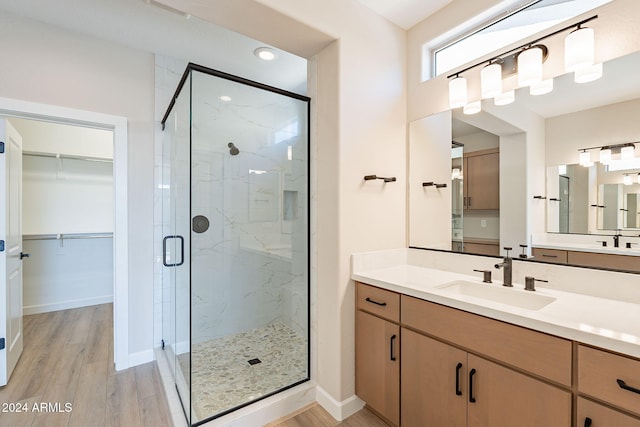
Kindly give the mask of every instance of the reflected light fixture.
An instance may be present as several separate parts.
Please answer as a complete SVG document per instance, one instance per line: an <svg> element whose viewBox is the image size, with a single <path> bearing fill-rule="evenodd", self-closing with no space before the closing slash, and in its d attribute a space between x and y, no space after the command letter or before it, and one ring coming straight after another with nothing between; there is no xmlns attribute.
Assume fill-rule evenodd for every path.
<svg viewBox="0 0 640 427"><path fill-rule="evenodd" d="M543 95L549 93L553 90L553 80L554 79L550 78L536 83L533 83L530 87L530 95Z"/></svg>
<svg viewBox="0 0 640 427"><path fill-rule="evenodd" d="M537 46L533 46L527 49L526 49L519 54L517 58L518 80L519 86L530 86L541 82L542 78L542 69L543 51L541 47Z"/></svg>
<svg viewBox="0 0 640 427"><path fill-rule="evenodd" d="M585 83L589 82L594 81L602 77L603 71L603 63L598 63L600 64L595 64L585 67L580 68L574 72L574 81L577 83Z"/></svg>
<svg viewBox="0 0 640 427"><path fill-rule="evenodd" d="M632 179L630 175L625 174L623 177L623 184L626 185L631 185L632 183Z"/></svg>
<svg viewBox="0 0 640 427"><path fill-rule="evenodd" d="M462 107L466 105L467 101L467 82L465 77L456 76L455 78L449 81L449 103L451 109Z"/></svg>
<svg viewBox="0 0 640 427"><path fill-rule="evenodd" d="M562 164L564 165L559 165L558 168L559 175L565 175L567 172L567 165L566 165Z"/></svg>
<svg viewBox="0 0 640 427"><path fill-rule="evenodd" d="M502 93L502 67L499 63L495 62L484 67L481 71L481 98L493 98Z"/></svg>
<svg viewBox="0 0 640 427"><path fill-rule="evenodd" d="M227 95L223 95L219 97L220 100L224 102L229 102L233 99L229 96Z"/></svg>
<svg viewBox="0 0 640 427"><path fill-rule="evenodd" d="M263 60L268 61L274 60L277 56L275 50L271 48L267 47L260 47L254 50L254 55Z"/></svg>
<svg viewBox="0 0 640 427"><path fill-rule="evenodd" d="M453 168L452 171L452 179L457 179L461 178L461 172L460 168Z"/></svg>
<svg viewBox="0 0 640 427"><path fill-rule="evenodd" d="M480 100L472 102L471 102L463 106L463 113L467 115L478 114L481 110L481 101Z"/></svg>
<svg viewBox="0 0 640 427"><path fill-rule="evenodd" d="M494 104L500 106L507 105L513 103L515 100L515 91L513 90L509 90L511 91L504 92L498 95L494 98Z"/></svg>
<svg viewBox="0 0 640 427"><path fill-rule="evenodd" d="M604 165L609 165L612 159L612 152L611 148L607 147L603 147L600 151L599 158L600 163Z"/></svg>
<svg viewBox="0 0 640 427"><path fill-rule="evenodd" d="M636 180L639 185L640 183L640 173L638 173L637 176Z"/></svg>
<svg viewBox="0 0 640 427"><path fill-rule="evenodd" d="M585 149L586 150L582 150L579 154L579 164L583 166L590 166L594 163L591 161L591 157L590 152Z"/></svg>
<svg viewBox="0 0 640 427"><path fill-rule="evenodd" d="M635 145L632 143L628 144L630 145L626 145L621 148L621 159L626 160L628 160L634 158L634 153Z"/></svg>

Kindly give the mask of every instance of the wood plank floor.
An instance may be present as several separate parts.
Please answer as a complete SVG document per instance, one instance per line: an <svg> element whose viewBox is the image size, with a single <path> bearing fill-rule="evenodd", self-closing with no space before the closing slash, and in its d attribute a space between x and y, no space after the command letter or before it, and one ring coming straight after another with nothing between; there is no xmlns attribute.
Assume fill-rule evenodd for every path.
<svg viewBox="0 0 640 427"><path fill-rule="evenodd" d="M363 409L341 422L337 421L325 410L319 404L315 404L307 409L291 418L268 425L268 427L390 427L386 423L366 408Z"/></svg>
<svg viewBox="0 0 640 427"><path fill-rule="evenodd" d="M0 427L83 426L168 427L172 425L167 401L156 364L152 362L122 371L115 372L113 358L113 304L93 306L33 315L24 317L24 351L7 386L0 388ZM6 412L11 404L27 405L27 412ZM43 404L52 404L44 411L33 410ZM65 411L65 404L70 404L70 411Z"/></svg>

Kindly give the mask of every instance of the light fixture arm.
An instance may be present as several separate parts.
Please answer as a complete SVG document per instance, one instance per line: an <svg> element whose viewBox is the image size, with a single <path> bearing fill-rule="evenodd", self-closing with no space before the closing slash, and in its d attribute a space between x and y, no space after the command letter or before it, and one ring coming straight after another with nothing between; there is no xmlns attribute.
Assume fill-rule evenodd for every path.
<svg viewBox="0 0 640 427"><path fill-rule="evenodd" d="M496 61L504 60L503 58L520 50L533 46L541 41L556 35L573 28L579 29L584 24L598 18L598 15L594 15L581 21L562 28L537 39L528 42L501 54L475 64L447 76L447 80L453 77L459 77L459 75L479 66L486 64L490 64Z"/></svg>

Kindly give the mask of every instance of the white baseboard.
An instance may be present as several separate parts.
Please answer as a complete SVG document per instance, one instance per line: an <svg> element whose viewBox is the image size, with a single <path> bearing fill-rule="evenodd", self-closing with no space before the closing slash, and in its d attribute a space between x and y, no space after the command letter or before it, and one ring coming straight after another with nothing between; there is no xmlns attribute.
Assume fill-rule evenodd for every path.
<svg viewBox="0 0 640 427"><path fill-rule="evenodd" d="M155 353L153 349L148 349L150 350L145 350L140 352L129 354L129 367L133 367L139 365L150 362L155 360Z"/></svg>
<svg viewBox="0 0 640 427"><path fill-rule="evenodd" d="M108 303L113 303L113 295L107 295L105 296L95 297L82 299L72 300L54 303L36 305L26 306L23 307L23 314L28 315L56 311L76 308Z"/></svg>
<svg viewBox="0 0 640 427"><path fill-rule="evenodd" d="M355 395L352 396L340 402L336 400L323 389L319 385L316 388L316 400L332 417L339 421L342 421L357 412L364 407L365 403Z"/></svg>

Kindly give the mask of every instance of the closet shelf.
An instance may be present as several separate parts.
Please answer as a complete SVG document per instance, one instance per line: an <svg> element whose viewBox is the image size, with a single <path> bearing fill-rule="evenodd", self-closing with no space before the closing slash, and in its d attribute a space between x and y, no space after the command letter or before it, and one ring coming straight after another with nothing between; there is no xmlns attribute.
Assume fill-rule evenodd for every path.
<svg viewBox="0 0 640 427"><path fill-rule="evenodd" d="M23 235L23 240L59 240L82 239L111 238L113 237L112 231L107 233L77 233L55 234L45 234Z"/></svg>
<svg viewBox="0 0 640 427"><path fill-rule="evenodd" d="M73 155L66 154L48 153L39 152L23 151L23 156L43 157L48 158L65 159L78 160L98 162L112 163L114 159L107 158L87 156Z"/></svg>

